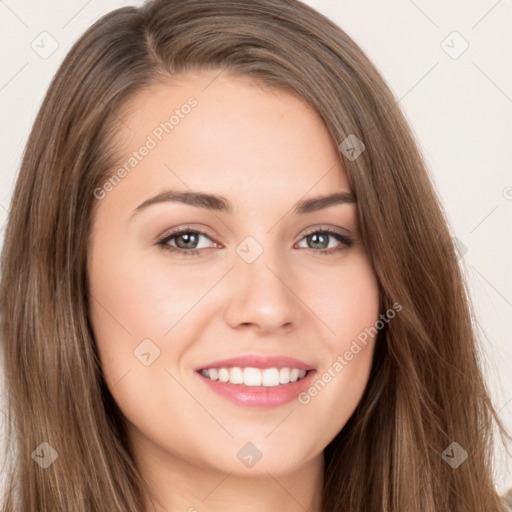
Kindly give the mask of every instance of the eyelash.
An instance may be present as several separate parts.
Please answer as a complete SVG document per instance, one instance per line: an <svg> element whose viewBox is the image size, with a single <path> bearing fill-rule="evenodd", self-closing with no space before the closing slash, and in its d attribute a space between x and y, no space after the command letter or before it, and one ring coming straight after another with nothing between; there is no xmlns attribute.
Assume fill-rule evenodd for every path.
<svg viewBox="0 0 512 512"><path fill-rule="evenodd" d="M204 232L186 227L185 227L159 238L156 244L165 250L175 253L179 253L192 256L201 253L199 252L205 249L183 249L171 246L167 243L173 238L186 233L192 233L205 236L211 240L211 237ZM334 248L317 250L315 249L309 249L322 255L331 255L340 252L353 245L353 240L345 235L328 229L324 230L316 228L304 234L302 239L310 235L320 233L329 235L333 237L343 244Z"/></svg>

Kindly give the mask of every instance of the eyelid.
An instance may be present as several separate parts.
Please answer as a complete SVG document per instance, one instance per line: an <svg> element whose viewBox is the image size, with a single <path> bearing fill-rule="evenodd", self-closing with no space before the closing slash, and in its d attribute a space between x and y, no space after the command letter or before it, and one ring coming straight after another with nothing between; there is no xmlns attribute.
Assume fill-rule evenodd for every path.
<svg viewBox="0 0 512 512"><path fill-rule="evenodd" d="M314 233L318 231L332 231L338 234L345 236L351 235L351 231L345 228L335 227L337 226L323 225L316 225L310 228L308 228L304 233L303 231L302 237L304 237L312 233Z"/></svg>
<svg viewBox="0 0 512 512"><path fill-rule="evenodd" d="M160 246L164 249L185 257L188 256L203 254L206 249L219 248L224 248L224 246L216 241L214 237L210 236L207 232L189 225L183 225L159 236L154 245ZM299 243L310 235L316 233L324 233L331 237L336 239L341 246L329 249L327 248L317 251L312 248L312 251L324 256L332 255L340 252L354 245L355 241L349 230L343 228L321 225L317 225L309 228L304 232L298 242L294 243L294 248ZM168 242L178 236L188 232L192 232L210 239L214 245L213 247L186 249L182 249L172 246ZM343 231L349 233L349 235L343 233Z"/></svg>
<svg viewBox="0 0 512 512"><path fill-rule="evenodd" d="M213 235L209 234L208 230L201 227L196 227L193 225L186 224L179 227L170 229L171 230L167 230L162 234L157 236L154 241L156 243L160 242L172 236L176 236L185 232L191 231L206 236L219 245L223 245L215 241L215 237Z"/></svg>
<svg viewBox="0 0 512 512"><path fill-rule="evenodd" d="M163 240L172 236L176 236L184 232L191 231L199 233L197 234L205 235L218 245L223 245L216 241L214 236L210 235L207 231L202 228L194 227L194 225L183 225L183 226L166 231L155 239L155 243L161 242ZM310 234L320 231L332 231L343 236L351 235L351 231L347 229L328 225L315 225L303 231L299 240L299 241Z"/></svg>

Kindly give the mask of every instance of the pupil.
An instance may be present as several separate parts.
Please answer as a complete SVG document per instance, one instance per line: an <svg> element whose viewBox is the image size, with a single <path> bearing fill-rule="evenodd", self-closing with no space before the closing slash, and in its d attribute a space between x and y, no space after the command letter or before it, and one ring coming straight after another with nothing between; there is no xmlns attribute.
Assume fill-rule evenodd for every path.
<svg viewBox="0 0 512 512"><path fill-rule="evenodd" d="M176 243L177 241L177 246L181 248L192 248L187 245L191 243L193 244L198 242L196 241L197 235L192 233L191 233L187 232L189 233L184 233L179 235L177 238ZM180 244L178 241L182 239L188 240L184 244Z"/></svg>
<svg viewBox="0 0 512 512"><path fill-rule="evenodd" d="M327 240L327 236L324 234L312 234L314 235L310 235L311 240L312 238L313 244L317 243L317 241L319 237L323 237L325 239L323 245L321 242L319 243L325 247L320 247L322 248L326 248L328 245L328 241L326 245L325 243Z"/></svg>

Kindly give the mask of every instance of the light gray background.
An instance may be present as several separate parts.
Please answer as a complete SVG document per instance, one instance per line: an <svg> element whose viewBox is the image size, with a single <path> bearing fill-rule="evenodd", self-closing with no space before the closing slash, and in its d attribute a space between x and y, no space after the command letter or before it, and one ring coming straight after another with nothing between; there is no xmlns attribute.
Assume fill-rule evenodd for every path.
<svg viewBox="0 0 512 512"><path fill-rule="evenodd" d="M396 0L381 2L377 0L309 0L308 3L335 21L363 48L379 69L392 89L412 127L445 207L453 234L460 242L463 255L461 261L468 279L480 325L486 358L486 374L496 407L512 431L512 350L509 333L512 326L512 283L510 265L512 261L511 221L512 217L512 125L512 87L511 0L454 1ZM0 32L3 36L2 43L0 90L1 127L0 222L2 233L23 149L31 126L50 81L73 42L100 16L123 5L140 5L141 2L124 2L112 0L30 1L0 0ZM512 473L501 450L495 482L500 491L512 486ZM7 420L0 402L0 422ZM48 56L56 42L59 47Z"/></svg>

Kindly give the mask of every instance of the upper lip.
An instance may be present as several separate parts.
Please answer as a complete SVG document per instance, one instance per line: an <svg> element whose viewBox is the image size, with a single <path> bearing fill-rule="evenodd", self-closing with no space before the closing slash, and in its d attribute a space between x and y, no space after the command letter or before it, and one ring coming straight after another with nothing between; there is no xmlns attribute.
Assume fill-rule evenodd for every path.
<svg viewBox="0 0 512 512"><path fill-rule="evenodd" d="M277 355L273 356L269 355L244 355L210 362L197 367L195 370L199 371L203 369L214 368L245 367L250 367L264 369L278 367L278 368L287 367L308 370L314 369L310 364L292 357L281 355Z"/></svg>

